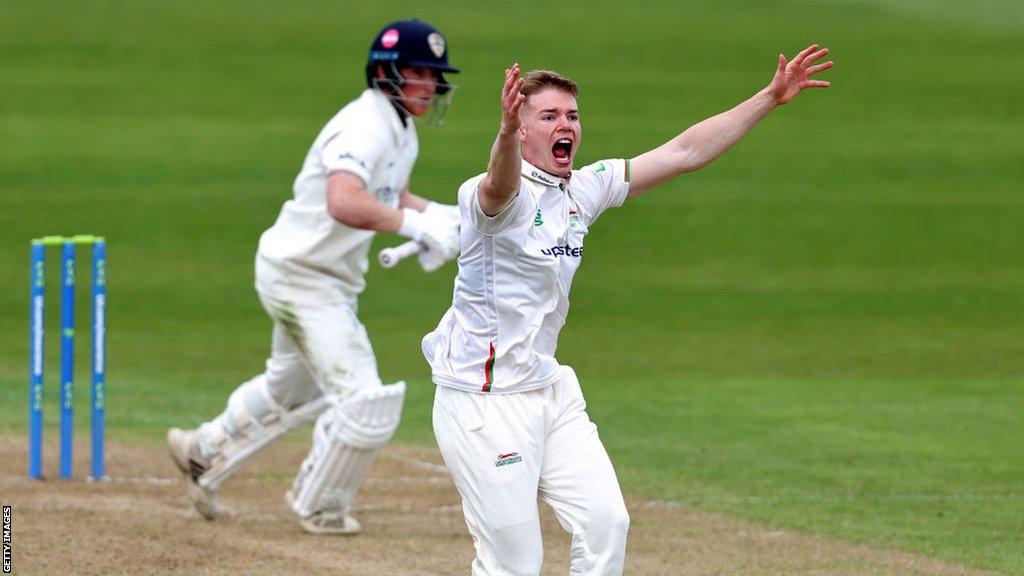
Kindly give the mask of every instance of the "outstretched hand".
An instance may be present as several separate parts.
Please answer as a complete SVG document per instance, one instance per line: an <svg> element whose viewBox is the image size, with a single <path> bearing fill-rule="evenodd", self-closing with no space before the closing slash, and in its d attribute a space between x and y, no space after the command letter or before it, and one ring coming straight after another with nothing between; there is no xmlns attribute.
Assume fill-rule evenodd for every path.
<svg viewBox="0 0 1024 576"><path fill-rule="evenodd" d="M505 80L503 85L501 102L502 106L502 124L501 129L503 133L517 131L521 126L520 109L526 98L520 91L523 86L524 80L519 77L520 71L520 65L516 63L510 68L505 70Z"/></svg>
<svg viewBox="0 0 1024 576"><path fill-rule="evenodd" d="M477 192L480 207L485 215L494 216L506 207L519 189L522 160L520 147L522 120L519 113L527 97L521 91L526 80L519 77L520 65L516 63L506 70L501 99L502 116L500 130L492 147L486 175L480 183Z"/></svg>
<svg viewBox="0 0 1024 576"><path fill-rule="evenodd" d="M779 106L791 102L804 88L828 88L831 82L811 79L816 74L832 67L833 61L829 61L819 64L813 64L829 53L828 47L819 49L819 44L812 44L797 54L791 61L787 61L783 54L779 55L778 66L768 90Z"/></svg>

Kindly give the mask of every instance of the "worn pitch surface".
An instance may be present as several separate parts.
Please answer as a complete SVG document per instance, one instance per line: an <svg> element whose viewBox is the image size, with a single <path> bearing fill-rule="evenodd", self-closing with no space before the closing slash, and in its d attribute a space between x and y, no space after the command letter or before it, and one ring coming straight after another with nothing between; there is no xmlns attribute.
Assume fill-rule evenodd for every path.
<svg viewBox="0 0 1024 576"><path fill-rule="evenodd" d="M0 461L5 463L0 482L5 505L13 505L13 567L17 574L306 574L411 575L466 574L474 551L462 518L457 494L434 449L392 444L377 459L355 509L365 529L356 537L313 536L303 533L282 501L292 473L304 456L302 444L284 443L272 447L223 488L226 515L214 523L202 520L191 508L185 496L185 485L160 445L109 445L111 481L98 484L79 479L36 481L27 479L17 464L26 461L23 439L0 439ZM697 511L632 498L628 500L632 521L626 573L651 575L662 574L911 575L974 575L982 572L905 553L853 545L755 525ZM544 511L545 575L566 574L568 538L548 511ZM87 470L87 454L79 454L78 470Z"/></svg>

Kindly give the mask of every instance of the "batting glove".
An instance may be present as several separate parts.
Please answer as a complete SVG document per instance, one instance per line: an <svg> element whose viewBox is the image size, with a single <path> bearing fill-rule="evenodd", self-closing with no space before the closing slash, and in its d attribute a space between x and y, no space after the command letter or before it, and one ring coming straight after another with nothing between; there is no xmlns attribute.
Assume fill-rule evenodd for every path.
<svg viewBox="0 0 1024 576"><path fill-rule="evenodd" d="M406 207L403 211L403 220L399 233L420 243L423 249L419 254L418 259L422 267L428 272L436 270L447 261L457 257L459 250L458 226L448 217L440 218L436 217L432 218L427 216L426 212L422 213Z"/></svg>

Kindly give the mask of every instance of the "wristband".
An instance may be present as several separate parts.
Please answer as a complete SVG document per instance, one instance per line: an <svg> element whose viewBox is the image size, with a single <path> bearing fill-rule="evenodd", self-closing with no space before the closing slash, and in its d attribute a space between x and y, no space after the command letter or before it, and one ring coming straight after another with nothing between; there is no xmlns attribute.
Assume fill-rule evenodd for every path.
<svg viewBox="0 0 1024 576"><path fill-rule="evenodd" d="M426 222L426 219L422 213L410 208L402 208L403 217L401 225L397 233L416 241L421 239Z"/></svg>

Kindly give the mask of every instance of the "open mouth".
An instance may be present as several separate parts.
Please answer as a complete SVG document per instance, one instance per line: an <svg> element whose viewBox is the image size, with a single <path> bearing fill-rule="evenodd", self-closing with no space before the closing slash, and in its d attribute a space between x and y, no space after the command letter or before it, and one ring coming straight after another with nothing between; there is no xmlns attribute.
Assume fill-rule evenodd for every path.
<svg viewBox="0 0 1024 576"><path fill-rule="evenodd" d="M564 138L557 141L552 147L552 154L557 165L562 166L566 166L570 164L573 144L572 140L568 138Z"/></svg>

